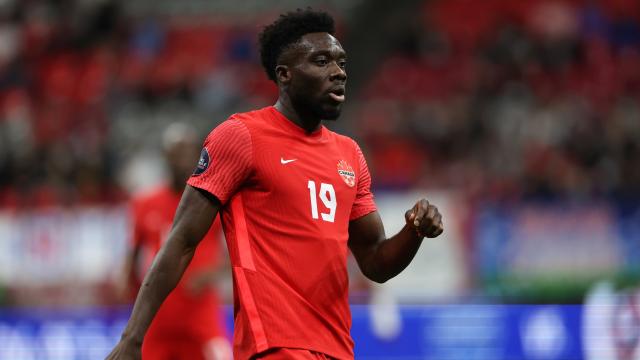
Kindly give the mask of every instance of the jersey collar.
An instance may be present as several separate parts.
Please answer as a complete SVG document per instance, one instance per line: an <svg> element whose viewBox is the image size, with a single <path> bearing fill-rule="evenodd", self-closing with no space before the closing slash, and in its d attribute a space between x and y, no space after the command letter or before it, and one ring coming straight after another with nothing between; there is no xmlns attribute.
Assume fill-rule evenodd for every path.
<svg viewBox="0 0 640 360"><path fill-rule="evenodd" d="M321 123L320 128L311 133L308 133L302 128L286 117L273 106L269 107L276 122L281 125L289 131L296 134L306 138L316 139L320 139L324 136L325 128Z"/></svg>

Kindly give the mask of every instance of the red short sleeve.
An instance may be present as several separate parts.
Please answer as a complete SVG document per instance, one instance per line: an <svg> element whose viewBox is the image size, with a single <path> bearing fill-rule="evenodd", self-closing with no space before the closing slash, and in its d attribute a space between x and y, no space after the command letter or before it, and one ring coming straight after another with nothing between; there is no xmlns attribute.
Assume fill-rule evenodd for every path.
<svg viewBox="0 0 640 360"><path fill-rule="evenodd" d="M238 120L230 119L221 124L212 131L206 139L197 168L187 182L191 186L207 191L218 198L223 205L229 200L251 173L253 166L252 146L250 133L244 124Z"/></svg>
<svg viewBox="0 0 640 360"><path fill-rule="evenodd" d="M372 192L371 191L371 178L366 161L359 146L356 144L358 168L358 177L356 198L353 204L350 215L349 220L352 221L377 210Z"/></svg>

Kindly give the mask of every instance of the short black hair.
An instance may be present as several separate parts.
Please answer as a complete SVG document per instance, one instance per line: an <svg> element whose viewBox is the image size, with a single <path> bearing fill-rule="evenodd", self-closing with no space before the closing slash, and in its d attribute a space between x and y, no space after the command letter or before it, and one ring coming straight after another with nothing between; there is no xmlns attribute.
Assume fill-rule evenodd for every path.
<svg viewBox="0 0 640 360"><path fill-rule="evenodd" d="M282 14L276 21L269 25L265 26L259 37L259 41L261 61L269 79L276 81L275 69L278 59L284 50L289 46L299 41L302 36L309 33L324 32L334 35L335 31L334 19L328 13L321 11L315 11L310 8L300 9Z"/></svg>

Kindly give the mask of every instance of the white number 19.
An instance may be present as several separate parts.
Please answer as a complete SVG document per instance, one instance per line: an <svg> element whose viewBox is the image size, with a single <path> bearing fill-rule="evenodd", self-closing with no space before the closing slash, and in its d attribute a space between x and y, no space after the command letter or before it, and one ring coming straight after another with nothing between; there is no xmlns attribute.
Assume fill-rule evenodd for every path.
<svg viewBox="0 0 640 360"><path fill-rule="evenodd" d="M331 184L321 183L320 189L318 194L316 195L316 185L314 181L308 180L308 186L310 195L311 209L311 214L313 219L318 219L318 212L317 199L316 197L320 198L325 207L329 209L329 213L321 213L322 219L328 222L334 222L337 205L337 200L335 194L334 188Z"/></svg>

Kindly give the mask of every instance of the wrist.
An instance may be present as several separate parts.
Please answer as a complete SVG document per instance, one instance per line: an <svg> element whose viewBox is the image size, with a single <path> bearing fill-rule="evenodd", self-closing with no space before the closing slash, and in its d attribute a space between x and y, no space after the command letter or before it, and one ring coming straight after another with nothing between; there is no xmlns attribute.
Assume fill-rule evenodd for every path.
<svg viewBox="0 0 640 360"><path fill-rule="evenodd" d="M417 227L410 223L406 223L405 226L405 230L409 232L416 240L417 241L421 241L424 239L425 235L421 234L421 233Z"/></svg>

